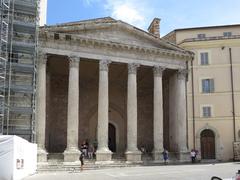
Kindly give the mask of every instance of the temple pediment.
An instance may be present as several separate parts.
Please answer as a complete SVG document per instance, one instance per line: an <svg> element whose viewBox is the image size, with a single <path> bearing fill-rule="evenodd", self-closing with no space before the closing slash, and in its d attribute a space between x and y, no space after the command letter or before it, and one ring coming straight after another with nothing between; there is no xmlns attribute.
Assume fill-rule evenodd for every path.
<svg viewBox="0 0 240 180"><path fill-rule="evenodd" d="M74 22L42 27L42 29L45 32L57 33L62 34L68 34L77 37L91 39L95 40L106 41L119 44L124 44L134 46L150 48L156 48L168 50L172 50L183 53L185 50L177 46L163 40L147 32L126 23L121 21L118 21L112 18L108 17L106 18L102 18L84 21Z"/></svg>

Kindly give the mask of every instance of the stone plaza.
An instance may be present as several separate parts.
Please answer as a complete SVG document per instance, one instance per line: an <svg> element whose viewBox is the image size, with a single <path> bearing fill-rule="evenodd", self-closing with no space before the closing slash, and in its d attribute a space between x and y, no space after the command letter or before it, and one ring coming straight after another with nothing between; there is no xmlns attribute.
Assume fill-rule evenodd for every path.
<svg viewBox="0 0 240 180"><path fill-rule="evenodd" d="M145 180L149 179L154 180L174 180L178 179L185 180L210 180L212 176L217 176L227 180L235 176L236 173L239 168L239 163L222 163L218 164L204 164L186 165L182 165L152 166L130 167L120 168L104 169L98 170L84 170L81 172L66 172L42 173L34 175L24 179L25 180L38 180L42 179L47 180L62 180L67 179L76 180L80 179L89 180L101 179L110 180L116 179L123 180Z"/></svg>

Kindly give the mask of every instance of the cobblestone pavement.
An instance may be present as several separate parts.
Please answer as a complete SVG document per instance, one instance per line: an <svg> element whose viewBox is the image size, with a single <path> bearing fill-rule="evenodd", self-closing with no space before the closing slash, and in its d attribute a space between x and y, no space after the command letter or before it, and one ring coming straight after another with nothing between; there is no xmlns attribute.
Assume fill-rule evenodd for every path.
<svg viewBox="0 0 240 180"><path fill-rule="evenodd" d="M205 164L183 165L177 165L155 166L128 167L120 168L116 168L96 170L84 170L81 172L64 172L46 173L42 173L31 176L24 179L25 180L99 180L144 180L210 180L212 176L218 176L224 179L230 178L234 176L238 169L240 169L240 163L221 163L217 164Z"/></svg>

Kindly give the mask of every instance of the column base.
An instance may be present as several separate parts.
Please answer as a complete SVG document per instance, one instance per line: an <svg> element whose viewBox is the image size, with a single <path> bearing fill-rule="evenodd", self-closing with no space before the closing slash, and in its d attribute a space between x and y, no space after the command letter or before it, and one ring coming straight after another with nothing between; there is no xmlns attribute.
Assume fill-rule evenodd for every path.
<svg viewBox="0 0 240 180"><path fill-rule="evenodd" d="M102 162L100 161L106 161L107 163L107 161L111 162L112 158L112 152L108 149L104 149L100 150L97 150L96 153L96 161Z"/></svg>
<svg viewBox="0 0 240 180"><path fill-rule="evenodd" d="M47 162L47 156L48 154L45 149L39 148L38 147L37 154L37 161L40 162Z"/></svg>
<svg viewBox="0 0 240 180"><path fill-rule="evenodd" d="M141 157L142 153L140 151L136 150L137 151L128 151L125 153L126 157L127 163L141 163L142 161Z"/></svg>
<svg viewBox="0 0 240 180"><path fill-rule="evenodd" d="M79 161L80 151L76 148L68 148L64 151L63 155L64 153L64 162L72 162Z"/></svg>
<svg viewBox="0 0 240 180"><path fill-rule="evenodd" d="M177 155L178 160L181 162L190 162L191 161L190 156L190 152L188 151L181 151L183 152L178 152Z"/></svg>
<svg viewBox="0 0 240 180"><path fill-rule="evenodd" d="M153 156L153 160L156 162L163 162L163 156L162 152L164 151L154 151L152 152Z"/></svg>

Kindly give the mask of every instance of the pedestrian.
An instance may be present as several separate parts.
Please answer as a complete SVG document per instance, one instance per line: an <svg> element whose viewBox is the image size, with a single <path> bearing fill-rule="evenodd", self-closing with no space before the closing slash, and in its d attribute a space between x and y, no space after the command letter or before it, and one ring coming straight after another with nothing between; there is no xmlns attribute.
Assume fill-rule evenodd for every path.
<svg viewBox="0 0 240 180"><path fill-rule="evenodd" d="M168 157L169 159L168 152L165 148L163 152L162 151L164 162L165 166L168 162Z"/></svg>
<svg viewBox="0 0 240 180"><path fill-rule="evenodd" d="M194 162L195 164L196 152L193 148L190 153L191 159L193 164Z"/></svg>
<svg viewBox="0 0 240 180"><path fill-rule="evenodd" d="M197 156L198 154L198 150L195 149L195 162L198 162Z"/></svg>
<svg viewBox="0 0 240 180"><path fill-rule="evenodd" d="M88 145L87 141L83 141L83 143L81 145L81 149L85 157L88 157Z"/></svg>
<svg viewBox="0 0 240 180"><path fill-rule="evenodd" d="M84 160L84 154L82 150L80 153L80 154L79 158L81 166L80 167L81 172L83 170Z"/></svg>
<svg viewBox="0 0 240 180"><path fill-rule="evenodd" d="M91 143L88 149L88 157L89 159L93 159L94 147Z"/></svg>

